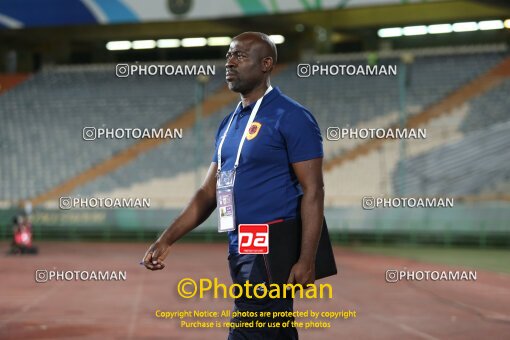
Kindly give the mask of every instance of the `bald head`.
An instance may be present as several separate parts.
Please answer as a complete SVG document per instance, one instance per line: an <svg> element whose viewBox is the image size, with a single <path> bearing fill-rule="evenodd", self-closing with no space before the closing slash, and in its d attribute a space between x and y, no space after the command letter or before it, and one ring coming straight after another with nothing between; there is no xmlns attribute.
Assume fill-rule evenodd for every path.
<svg viewBox="0 0 510 340"><path fill-rule="evenodd" d="M226 56L226 80L229 87L232 91L244 94L252 92L256 88L268 87L270 83L269 80L270 74L277 59L277 51L275 45L266 34L258 32L245 32L233 38Z"/></svg>
<svg viewBox="0 0 510 340"><path fill-rule="evenodd" d="M271 57L273 61L273 66L277 61L277 50L275 45L273 41L269 37L269 36L263 33L259 32L245 32L233 38L233 40L238 40L251 41L254 45L256 49L260 54L259 57L263 58L267 57Z"/></svg>

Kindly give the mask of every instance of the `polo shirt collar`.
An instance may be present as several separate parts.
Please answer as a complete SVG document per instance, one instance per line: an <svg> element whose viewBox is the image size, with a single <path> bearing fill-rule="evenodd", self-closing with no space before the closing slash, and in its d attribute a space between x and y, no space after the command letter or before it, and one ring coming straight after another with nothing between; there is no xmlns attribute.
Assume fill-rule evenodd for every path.
<svg viewBox="0 0 510 340"><path fill-rule="evenodd" d="M264 97L262 102L260 108L262 108L281 95L281 90L277 87L273 87L273 89ZM256 103L256 101L243 108L242 105L240 105L237 113L248 113L252 111Z"/></svg>

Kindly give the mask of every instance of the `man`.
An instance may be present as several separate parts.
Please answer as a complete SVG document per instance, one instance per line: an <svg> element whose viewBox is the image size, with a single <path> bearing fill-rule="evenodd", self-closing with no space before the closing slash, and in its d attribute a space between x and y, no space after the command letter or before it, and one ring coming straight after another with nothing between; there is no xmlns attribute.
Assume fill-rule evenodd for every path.
<svg viewBox="0 0 510 340"><path fill-rule="evenodd" d="M235 171L233 193L235 224L271 223L271 221L302 218L302 240L299 261L292 267L288 282L306 285L315 281L315 257L322 227L324 194L322 170L323 151L320 130L313 116L301 105L282 94L278 88L271 89L270 76L277 59L276 47L266 34L246 31L233 39L226 56L226 79L229 89L240 94L241 101L236 110L226 117L220 125L216 138L216 145L213 161L203 184L180 215L147 251L144 258L145 267L151 270L163 269L165 259L172 244L207 219L217 206L217 180L230 171ZM248 280L254 284L268 282L267 272L261 255L238 254L238 237L236 229L229 232L229 264L233 282L242 284ZM257 329L237 328L229 331L229 339L297 339L297 330L293 328L261 328ZM235 301L235 310L246 311L293 311L293 299L249 299L243 296ZM221 221L227 210L222 210Z"/></svg>

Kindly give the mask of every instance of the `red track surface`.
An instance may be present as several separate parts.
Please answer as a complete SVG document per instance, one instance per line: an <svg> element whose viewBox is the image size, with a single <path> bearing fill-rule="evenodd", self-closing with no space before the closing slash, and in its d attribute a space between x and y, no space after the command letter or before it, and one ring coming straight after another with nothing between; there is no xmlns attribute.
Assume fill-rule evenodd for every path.
<svg viewBox="0 0 510 340"><path fill-rule="evenodd" d="M232 308L232 301L208 297L201 300L196 298L187 300L179 297L176 291L177 282L184 277L199 278L218 278L221 283L229 283L225 245L181 244L174 247L167 260L167 267L161 272L149 272L138 264L146 248L143 244L68 243L48 242L39 244L41 255L20 257L0 256L0 339L53 339L57 338L96 339L226 339L227 329L181 329L178 320L157 319L154 314L157 309L169 311L186 310L208 310L219 311ZM458 270L462 268L419 263L402 259L360 254L338 248L335 251L340 275L322 281L333 286L333 300L296 300L295 310L333 311L356 310L357 318L331 320L319 319L331 322L331 329L300 330L300 339L510 339L510 275L478 271L477 282L401 282L392 284L385 282L385 271L389 269L430 270ZM33 274L37 269L58 270L127 270L127 281L109 282L81 281L36 283ZM7 249L7 243L0 245L2 253Z"/></svg>

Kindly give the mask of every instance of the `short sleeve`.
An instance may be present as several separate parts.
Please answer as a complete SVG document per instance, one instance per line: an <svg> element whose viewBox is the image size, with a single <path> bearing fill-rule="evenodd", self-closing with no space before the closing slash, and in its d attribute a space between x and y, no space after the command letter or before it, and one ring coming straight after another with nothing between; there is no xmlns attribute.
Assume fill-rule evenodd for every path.
<svg viewBox="0 0 510 340"><path fill-rule="evenodd" d="M217 152L220 140L220 134L221 132L228 123L228 121L233 113L231 113L224 118L220 124L216 133L215 140L214 148L213 153L212 162L217 163L218 161L217 156Z"/></svg>
<svg viewBox="0 0 510 340"><path fill-rule="evenodd" d="M294 163L323 157L323 149L322 138L319 127L317 122L310 112L303 108L299 108L285 113L280 120L279 125L279 129L285 140L287 148L287 152L290 163Z"/></svg>

